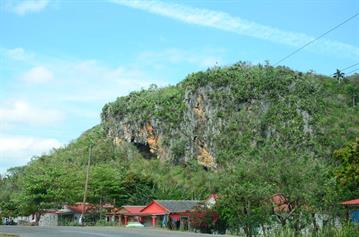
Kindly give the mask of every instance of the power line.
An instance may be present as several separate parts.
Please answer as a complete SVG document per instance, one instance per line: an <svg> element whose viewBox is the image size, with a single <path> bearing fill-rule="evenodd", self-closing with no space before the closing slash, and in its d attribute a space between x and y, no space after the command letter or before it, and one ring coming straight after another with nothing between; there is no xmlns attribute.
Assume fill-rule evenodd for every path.
<svg viewBox="0 0 359 237"><path fill-rule="evenodd" d="M355 69L345 74L350 74L359 70L359 68L358 68L356 69Z"/></svg>
<svg viewBox="0 0 359 237"><path fill-rule="evenodd" d="M283 61L287 59L300 51L309 45L318 40L324 36L338 28L359 15L359 12L358 12L345 20L339 24L333 27L327 31L316 38L308 42L301 47L297 49L292 52L275 63L274 66L276 66Z"/></svg>
<svg viewBox="0 0 359 237"><path fill-rule="evenodd" d="M340 71L344 71L357 65L359 65L359 62L354 64L341 69L340 70Z"/></svg>

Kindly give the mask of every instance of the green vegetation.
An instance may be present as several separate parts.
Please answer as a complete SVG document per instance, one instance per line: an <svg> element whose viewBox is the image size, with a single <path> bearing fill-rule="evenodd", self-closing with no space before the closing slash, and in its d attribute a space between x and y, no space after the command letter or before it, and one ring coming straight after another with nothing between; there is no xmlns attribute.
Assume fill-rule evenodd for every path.
<svg viewBox="0 0 359 237"><path fill-rule="evenodd" d="M117 205L130 204L143 205L154 199L204 199L211 193L219 193L221 198L216 208L223 226L233 233L244 233L248 236L255 236L261 231L271 231L269 226L281 226L277 236L297 236L305 230L310 230L313 236L355 236L358 230L345 226L341 229L334 229L331 223L338 217L345 223L343 209L338 202L359 197L358 169L359 107L357 101L359 97L359 74L338 81L333 78L314 74L297 72L285 67L273 67L269 65L250 65L242 62L225 68L214 68L191 74L178 85L162 88L152 86L148 89L132 93L104 106L102 113L102 123L88 131L65 147L53 150L49 154L33 158L29 164L23 167L10 169L7 175L0 179L0 205L4 216L24 215L35 212L39 213L48 208L57 208L66 203L74 203L82 200L86 166L90 145L92 149L88 201L96 204L109 202ZM159 136L157 158L145 159L137 144L147 145L143 130L147 123L151 123L154 135ZM290 203L290 212L275 212L271 197L277 193L283 193ZM206 167L197 161L198 152L205 147L214 158L215 167ZM315 214L321 214L325 228L321 228L316 219ZM206 231L214 228L211 224ZM115 143L114 138L122 139Z"/></svg>
<svg viewBox="0 0 359 237"><path fill-rule="evenodd" d="M287 228L282 228L279 230L275 230L271 237L313 237L311 236L320 237L354 237L358 236L358 228L355 227L350 225L345 225L342 227L337 228L329 227L324 228L314 235L312 233L304 234L299 234L291 229Z"/></svg>
<svg viewBox="0 0 359 237"><path fill-rule="evenodd" d="M163 125L168 125L165 127L170 128L180 122L181 122L181 116L184 110L185 105L183 100L184 96L184 90L180 87L171 86L164 88L159 88L155 85L151 85L149 89L131 93L125 97L120 97L113 103L106 104L103 108L102 117L104 121L108 115L125 116L130 120L143 121L147 121L153 118L159 119Z"/></svg>
<svg viewBox="0 0 359 237"><path fill-rule="evenodd" d="M357 138L356 141L346 144L343 148L339 149L334 152L334 158L338 161L339 165L335 170L336 177L343 186L345 186L354 191L355 189L359 187L359 138Z"/></svg>

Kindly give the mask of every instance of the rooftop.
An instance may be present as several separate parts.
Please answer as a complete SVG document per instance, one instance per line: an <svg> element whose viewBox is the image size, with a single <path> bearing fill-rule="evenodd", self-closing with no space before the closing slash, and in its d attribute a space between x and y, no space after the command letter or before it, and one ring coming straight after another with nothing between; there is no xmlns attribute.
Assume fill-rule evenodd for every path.
<svg viewBox="0 0 359 237"><path fill-rule="evenodd" d="M200 201L196 200L154 200L162 206L169 210L171 212L182 212L194 209L199 203L200 205Z"/></svg>
<svg viewBox="0 0 359 237"><path fill-rule="evenodd" d="M341 203L341 204L346 205L359 205L359 199L354 199L352 200L346 201Z"/></svg>

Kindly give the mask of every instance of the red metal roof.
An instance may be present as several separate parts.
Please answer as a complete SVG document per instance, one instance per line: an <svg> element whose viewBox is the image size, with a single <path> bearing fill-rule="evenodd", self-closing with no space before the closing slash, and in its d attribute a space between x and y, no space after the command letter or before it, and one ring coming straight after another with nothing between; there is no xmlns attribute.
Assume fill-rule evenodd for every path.
<svg viewBox="0 0 359 237"><path fill-rule="evenodd" d="M155 200L154 200L144 208L141 212L142 214L155 215L162 215L170 213L168 209L164 207L159 203Z"/></svg>
<svg viewBox="0 0 359 237"><path fill-rule="evenodd" d="M130 213L138 213L142 211L146 206L123 206L123 208L124 208Z"/></svg>
<svg viewBox="0 0 359 237"><path fill-rule="evenodd" d="M344 201L346 202L341 202L341 204L346 205L359 205L359 199L352 199L354 200Z"/></svg>
<svg viewBox="0 0 359 237"><path fill-rule="evenodd" d="M86 202L84 206L83 204L84 203L77 203L73 205L67 205L66 207L75 213L82 213L83 206L84 207L84 211L87 212L90 210L95 208L93 204L87 203Z"/></svg>

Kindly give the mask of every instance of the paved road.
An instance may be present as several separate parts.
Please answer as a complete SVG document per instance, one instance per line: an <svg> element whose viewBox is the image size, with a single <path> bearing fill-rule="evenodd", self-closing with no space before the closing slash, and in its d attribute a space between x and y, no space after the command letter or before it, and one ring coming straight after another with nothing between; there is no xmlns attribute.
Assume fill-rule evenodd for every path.
<svg viewBox="0 0 359 237"><path fill-rule="evenodd" d="M0 226L0 233L16 234L22 237L168 237L205 237L216 236L214 235L197 234L195 233L160 230L148 228L141 228L131 229L116 227L38 227L16 226Z"/></svg>

